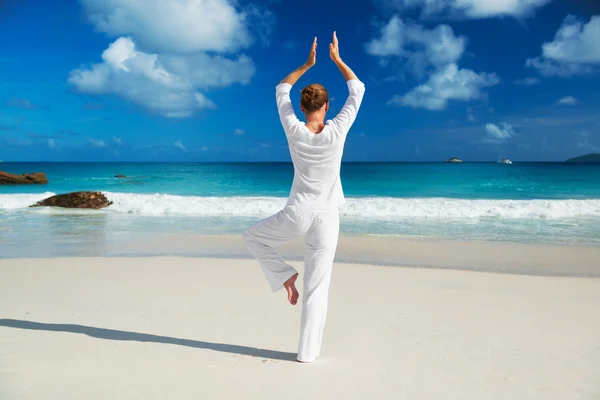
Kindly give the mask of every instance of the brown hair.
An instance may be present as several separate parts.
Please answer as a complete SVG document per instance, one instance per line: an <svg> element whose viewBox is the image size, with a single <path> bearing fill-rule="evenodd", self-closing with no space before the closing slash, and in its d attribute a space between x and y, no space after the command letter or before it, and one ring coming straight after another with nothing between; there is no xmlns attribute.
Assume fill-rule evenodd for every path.
<svg viewBox="0 0 600 400"><path fill-rule="evenodd" d="M311 84L306 87L302 90L301 99L301 104L305 112L310 113L319 110L328 100L328 92L322 85L318 84Z"/></svg>

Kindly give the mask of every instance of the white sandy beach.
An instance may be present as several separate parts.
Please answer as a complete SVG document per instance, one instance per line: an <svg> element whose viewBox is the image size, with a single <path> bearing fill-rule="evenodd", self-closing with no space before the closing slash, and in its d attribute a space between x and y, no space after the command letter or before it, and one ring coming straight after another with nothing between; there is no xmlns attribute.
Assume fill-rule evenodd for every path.
<svg viewBox="0 0 600 400"><path fill-rule="evenodd" d="M240 259L146 258L0 259L0 399L328 399L337 398L360 399L600 399L600 280L591 278L543 277L461 271L335 264L322 357L313 364L294 363L299 327L300 308L288 305L283 292L271 294L255 262Z"/></svg>

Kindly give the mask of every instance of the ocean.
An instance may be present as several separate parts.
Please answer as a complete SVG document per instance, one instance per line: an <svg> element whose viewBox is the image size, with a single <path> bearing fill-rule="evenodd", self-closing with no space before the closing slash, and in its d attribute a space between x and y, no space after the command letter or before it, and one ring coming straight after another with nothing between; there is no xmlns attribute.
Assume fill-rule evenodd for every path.
<svg viewBox="0 0 600 400"><path fill-rule="evenodd" d="M101 247L89 248L86 243L100 240L117 242L163 236L238 234L255 222L280 210L285 204L293 176L292 163L1 163L0 170L12 173L45 172L50 180L48 185L0 186L0 257L102 255ZM341 235L375 235L436 239L600 246L600 164L518 163L511 165L491 163L345 163L342 167L342 181L347 203L341 209ZM55 194L84 190L102 191L114 204L100 211L33 208L27 206ZM127 175L125 179L114 178L118 174Z"/></svg>

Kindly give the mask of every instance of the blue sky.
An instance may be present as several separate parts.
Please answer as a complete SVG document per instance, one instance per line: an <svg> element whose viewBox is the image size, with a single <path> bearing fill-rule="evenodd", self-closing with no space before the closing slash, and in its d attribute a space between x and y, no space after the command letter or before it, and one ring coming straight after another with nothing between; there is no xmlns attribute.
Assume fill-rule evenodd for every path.
<svg viewBox="0 0 600 400"><path fill-rule="evenodd" d="M454 156L473 161L497 160L501 150L513 160L556 161L600 150L600 6L594 1L540 0L406 0L304 1L299 3L286 0L240 1L152 0L62 0L56 3L42 0L0 1L0 161L288 161L287 141L277 119L273 88L286 75L305 61L313 37L318 36L317 65L298 82L293 100L299 114L298 93L305 84L320 82L330 90L332 115L340 109L347 95L345 82L327 55L332 31L338 32L341 56L368 87L358 118L348 137L344 161L440 161Z"/></svg>

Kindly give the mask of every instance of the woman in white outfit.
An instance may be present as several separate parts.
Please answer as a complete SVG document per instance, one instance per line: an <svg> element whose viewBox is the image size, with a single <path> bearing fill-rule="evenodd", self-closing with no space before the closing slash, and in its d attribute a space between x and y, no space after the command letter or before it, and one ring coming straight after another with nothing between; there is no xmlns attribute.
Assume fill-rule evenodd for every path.
<svg viewBox="0 0 600 400"><path fill-rule="evenodd" d="M294 167L294 178L287 204L280 212L259 222L244 232L245 243L258 262L272 290L287 289L289 303L296 305L299 295L294 284L299 274L291 265L287 264L274 248L290 240L300 237L304 239L305 272L303 286L303 303L300 338L297 359L301 362L312 362L319 356L326 317L329 286L339 233L339 220L338 207L345 203L340 177L341 160L346 136L356 117L365 91L365 86L340 58L337 38L334 32L330 50L330 56L347 81L349 95L340 113L332 120L324 121L329 107L328 94L325 88L317 83L303 88L301 99L301 110L305 113L306 122L301 122L295 115L290 98L290 90L300 77L316 63L317 38L315 38L307 62L282 80L276 88L276 100L280 119L286 134Z"/></svg>

